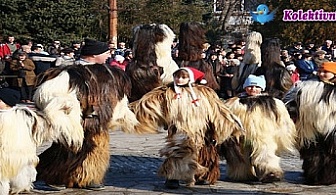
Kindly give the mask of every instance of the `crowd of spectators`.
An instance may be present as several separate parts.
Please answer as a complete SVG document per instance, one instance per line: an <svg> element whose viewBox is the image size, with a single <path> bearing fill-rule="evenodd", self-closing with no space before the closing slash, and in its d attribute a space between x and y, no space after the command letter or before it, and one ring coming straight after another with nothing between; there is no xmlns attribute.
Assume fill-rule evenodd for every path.
<svg viewBox="0 0 336 195"><path fill-rule="evenodd" d="M14 36L8 36L0 45L0 86L7 86L16 87L23 92L26 91L23 95L25 101L31 100L30 90L23 90L21 85L18 85L17 78L20 75L18 67L23 67L19 55L25 55L28 61L31 60L33 64L29 71L33 72L36 76L45 71L50 67L71 65L75 64L75 61L80 59L81 48L83 43L77 40L72 41L71 45L63 45L60 40L55 40L46 47L37 42L27 41L21 44L17 43ZM304 44L299 41L286 48L282 48L280 58L283 65L292 76L293 83L300 81L310 79L316 77L318 67L320 67L323 62L336 60L336 45L330 40L326 40L324 44L318 45L311 43ZM214 44L205 43L202 56L212 67L213 73L220 86L218 93L220 97L226 99L231 97L235 94L231 84L231 81L237 71L238 67L243 61L245 42L243 39L236 42L230 42L225 46ZM112 42L108 42L110 56L106 63L112 66L117 66L125 70L126 66L133 60L133 56L132 49L124 42L120 42L116 44ZM172 57L178 65L181 63L178 56L178 42L176 39L172 45ZM23 79L21 79L24 86L31 86ZM27 92L28 96L25 95Z"/></svg>

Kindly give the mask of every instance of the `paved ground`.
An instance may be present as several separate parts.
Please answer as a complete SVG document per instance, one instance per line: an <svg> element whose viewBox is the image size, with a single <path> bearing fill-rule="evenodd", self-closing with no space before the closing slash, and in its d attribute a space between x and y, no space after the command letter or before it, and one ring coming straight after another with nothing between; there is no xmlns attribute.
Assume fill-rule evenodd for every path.
<svg viewBox="0 0 336 195"><path fill-rule="evenodd" d="M110 146L112 155L110 167L105 180L106 190L98 191L94 191L79 189L67 189L60 191L53 191L45 186L42 182L35 182L36 189L33 190L32 194L57 194L94 195L98 194L133 195L155 195L178 194L271 194L303 194L307 195L326 194L336 194L336 185L326 186L309 186L303 184L301 166L302 163L297 154L291 155L284 155L282 159L282 166L285 171L285 180L281 182L268 184L262 184L258 182L252 183L237 183L226 180L225 173L225 161L221 161L221 179L214 185L210 185L197 186L190 188L183 186L179 189L175 190L169 190L164 188L164 179L157 176L156 171L163 160L158 154L158 150L163 146L164 142L165 132L152 135L130 135L119 131L115 131L110 134L111 139ZM41 151L47 147L47 145L39 149Z"/></svg>

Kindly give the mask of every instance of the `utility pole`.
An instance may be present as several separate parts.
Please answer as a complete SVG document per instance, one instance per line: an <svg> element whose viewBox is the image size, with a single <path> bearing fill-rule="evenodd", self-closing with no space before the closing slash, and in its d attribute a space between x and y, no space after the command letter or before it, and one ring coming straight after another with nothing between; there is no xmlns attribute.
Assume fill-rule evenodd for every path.
<svg viewBox="0 0 336 195"><path fill-rule="evenodd" d="M109 41L113 42L117 47L117 17L118 19L117 12L117 0L109 0L109 33Z"/></svg>

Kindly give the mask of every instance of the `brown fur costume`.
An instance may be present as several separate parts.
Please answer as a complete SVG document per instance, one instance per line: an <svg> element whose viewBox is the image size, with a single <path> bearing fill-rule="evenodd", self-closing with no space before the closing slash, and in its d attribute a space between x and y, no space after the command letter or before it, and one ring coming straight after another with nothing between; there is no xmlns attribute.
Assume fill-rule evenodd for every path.
<svg viewBox="0 0 336 195"><path fill-rule="evenodd" d="M110 156L109 149L109 127L120 125L123 130L128 131L130 127L128 123L136 124L136 120L134 114L128 109L126 96L130 91L131 84L128 78L123 71L117 68L98 64L85 66L72 66L50 69L40 77L38 85L41 90L37 91L35 97L35 101L39 107L43 107L45 103L56 96L63 91L71 89L76 92L73 95L80 101L82 124L84 131L84 140L82 148L79 152L75 153L71 151L66 147L57 143L53 143L52 146L39 155L40 161L37 167L38 173L38 179L43 180L49 184L64 184L68 187L75 187L84 188L92 184L102 184L106 172L109 166L109 160Z"/></svg>
<svg viewBox="0 0 336 195"><path fill-rule="evenodd" d="M241 145L238 146L230 141L230 140L221 146L222 152L226 158L228 163L227 170L227 176L231 179L240 181L253 180L257 179L262 182L271 182L280 180L283 176L283 172L280 166L280 157L278 156L280 152L291 151L295 149L294 144L296 132L295 130L295 126L289 115L283 102L277 99L267 95L261 95L259 96L235 97L230 99L225 103L233 113L237 115L241 120L246 131L246 134L241 141Z"/></svg>
<svg viewBox="0 0 336 195"><path fill-rule="evenodd" d="M335 140L336 136L336 103L336 89L335 85L327 84L321 81L305 81L300 83L286 95L286 101L287 105L295 106L297 113L296 127L298 133L297 144L303 164L302 167L306 183L312 185L328 185L336 183L336 171L335 167L336 163L336 154L335 150L336 144Z"/></svg>
<svg viewBox="0 0 336 195"><path fill-rule="evenodd" d="M167 158L160 168L158 174L168 179L186 180L187 185L194 185L196 181L208 180L212 184L216 182L219 177L219 168L218 155L215 148L217 143L221 143L232 136L239 137L243 132L239 121L227 108L220 100L215 92L211 88L204 86L194 86L193 88L199 99L200 106L193 105L190 95L190 91L189 87L183 87L181 93L181 98L177 99L173 84L167 86L154 89L145 95L139 100L131 104L137 118L140 122L136 129L141 129L150 132L156 132L159 126L163 126L168 127L168 131L167 144L159 153Z"/></svg>
<svg viewBox="0 0 336 195"><path fill-rule="evenodd" d="M180 27L179 42L178 51L179 49L179 55L178 57L181 62L180 67L192 67L197 69L205 73L205 77L203 78L207 81L206 85L215 90L219 90L219 86L214 75L212 66L206 61L201 57L204 47L204 43L206 42L205 37L205 31L200 23L193 22L187 23L181 23Z"/></svg>
<svg viewBox="0 0 336 195"><path fill-rule="evenodd" d="M177 70L178 66L172 58L171 53L171 45L175 37L175 35L171 29L167 25L161 24L147 24L138 26L134 30L133 36L134 42L133 46L134 54L134 59L126 68L126 73L131 79L132 85L132 89L130 98L130 102L140 99L143 95L154 88L173 81L173 72Z"/></svg>
<svg viewBox="0 0 336 195"><path fill-rule="evenodd" d="M261 46L262 62L261 67L257 69L255 75L264 75L266 80L266 92L270 95L277 98L282 99L284 95L293 85L290 74L286 69L280 62L280 44L279 39L273 38L271 39L267 39L263 42Z"/></svg>
<svg viewBox="0 0 336 195"><path fill-rule="evenodd" d="M204 43L206 42L205 35L205 31L201 24L196 22L186 22L180 24L179 44L178 48L179 52L179 56L178 57L181 62L180 67L190 67L195 68L205 73L204 79L208 82L205 85L215 90L219 90L219 84L218 84L214 75L212 66L206 61L201 57L204 47ZM197 173L197 178L195 179L201 181L206 180L212 184L216 182L220 175L218 165L219 167L219 158L215 146L217 144L212 142L217 139L216 132L215 132L211 123L209 123L208 129L204 132L203 139L204 144L202 146L198 146L197 153L197 162L206 167L210 170L204 173ZM175 178L166 174L161 174L166 176L169 179ZM173 158L169 154L167 159Z"/></svg>

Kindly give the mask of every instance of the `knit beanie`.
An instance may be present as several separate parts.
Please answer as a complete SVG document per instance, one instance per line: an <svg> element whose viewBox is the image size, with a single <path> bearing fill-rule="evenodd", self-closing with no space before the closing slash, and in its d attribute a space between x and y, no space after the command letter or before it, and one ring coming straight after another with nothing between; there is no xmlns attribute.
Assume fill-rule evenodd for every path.
<svg viewBox="0 0 336 195"><path fill-rule="evenodd" d="M266 86L266 81L263 75L258 76L254 75L249 75L247 79L245 81L243 85L244 90L246 87L253 86L257 86L261 88L263 92L265 90Z"/></svg>
<svg viewBox="0 0 336 195"><path fill-rule="evenodd" d="M334 74L336 74L336 62L324 62L321 67L321 69L325 70L326 71L330 72Z"/></svg>
<svg viewBox="0 0 336 195"><path fill-rule="evenodd" d="M198 82L202 84L206 84L206 80L204 79L203 79L205 74L202 72L194 68L190 67L182 67L173 73L174 76L176 72L180 70L184 70L188 72L190 81L189 79L188 85L190 90L190 91L192 99L192 103L196 106L200 106L199 105L198 99L199 100L196 95L195 91L193 89L192 84L196 82ZM175 82L174 83L174 88L177 95L176 97L179 98L180 96L181 91L179 87L177 86Z"/></svg>
<svg viewBox="0 0 336 195"><path fill-rule="evenodd" d="M98 41L90 39L85 39L85 43L84 45L81 49L81 54L82 56L97 55L101 54L109 50L109 48L107 44L103 42Z"/></svg>
<svg viewBox="0 0 336 195"><path fill-rule="evenodd" d="M20 97L21 99L20 93L16 90L8 88L0 88L0 98L3 102L12 107L19 103L20 101Z"/></svg>

